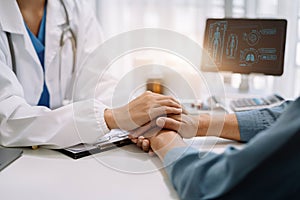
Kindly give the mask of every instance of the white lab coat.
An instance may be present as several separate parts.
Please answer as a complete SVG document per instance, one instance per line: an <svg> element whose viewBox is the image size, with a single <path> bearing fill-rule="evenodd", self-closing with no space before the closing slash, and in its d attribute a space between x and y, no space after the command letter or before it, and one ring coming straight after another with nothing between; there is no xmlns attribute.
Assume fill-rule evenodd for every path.
<svg viewBox="0 0 300 200"><path fill-rule="evenodd" d="M70 80L72 75L72 50L70 41L63 47L62 54L62 72L61 85L59 79L59 53L60 49L59 44L59 40L62 32L62 28L66 22L66 16L62 6L58 0L50 0L47 5L45 59L45 79L50 95L50 105L51 109L37 105L43 89L43 70L25 27L23 19L15 0L1 0L0 13L0 144L4 146L24 146L43 145L50 148L61 148L80 143L92 143L109 131L104 120L103 114L110 96L111 91L109 90L115 82L110 76L101 80L101 93L96 95L96 98L84 99L84 93L80 94L80 100L74 99L74 103L66 106L62 106L62 101L69 87ZM76 68L79 68L90 53L102 42L101 31L94 14L88 4L89 1L81 0L64 0L69 14L71 27L75 33L77 42ZM11 57L7 38L5 32L11 32L16 59L17 77L12 70Z"/></svg>

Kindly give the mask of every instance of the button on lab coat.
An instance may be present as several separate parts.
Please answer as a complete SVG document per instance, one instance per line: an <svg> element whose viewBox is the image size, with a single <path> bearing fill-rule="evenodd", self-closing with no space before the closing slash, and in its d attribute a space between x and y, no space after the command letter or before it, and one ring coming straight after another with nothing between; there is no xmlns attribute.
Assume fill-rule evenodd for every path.
<svg viewBox="0 0 300 200"><path fill-rule="evenodd" d="M109 75L103 78L100 83L101 93L95 94L95 98L84 98L84 92L80 93L80 99L73 99L74 103L64 106L62 104L64 98L70 87L72 74L73 60L72 46L70 40L60 49L59 42L63 29L66 25L66 15L59 0L54 0L48 1L47 5L45 57L45 79L50 95L50 105L51 109L40 106L36 106L40 98L43 88L44 77L42 67L26 30L24 22L16 1L8 0L2 0L0 10L0 144L4 146L24 146L43 145L50 148L60 148L69 146L80 143L92 143L109 131L103 117L104 110L108 104L111 94L111 89L115 82ZM76 67L76 72L83 65L84 61L88 56L102 41L102 34L96 18L88 4L88 1L66 1L65 2L69 14L71 27L75 33L77 42ZM17 77L12 70L12 61L7 38L5 32L11 32L16 60ZM61 80L59 77L61 69ZM62 64L60 68L60 60Z"/></svg>

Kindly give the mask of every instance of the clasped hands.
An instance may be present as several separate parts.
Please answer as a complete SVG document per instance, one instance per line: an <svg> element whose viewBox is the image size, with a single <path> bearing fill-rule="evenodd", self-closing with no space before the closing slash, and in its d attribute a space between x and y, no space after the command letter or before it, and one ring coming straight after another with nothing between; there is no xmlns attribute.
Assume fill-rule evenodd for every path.
<svg viewBox="0 0 300 200"><path fill-rule="evenodd" d="M175 141L177 147L184 144L182 138L190 138L197 135L199 120L194 116L188 116L183 110L179 102L172 97L158 94L147 91L126 105L118 108L110 109L105 110L104 116L107 124L110 129L117 129L115 128L126 130L130 132L129 138L146 152L150 152L151 155L153 151L160 156L164 156L164 153L159 153L159 150L166 149L164 148Z"/></svg>
<svg viewBox="0 0 300 200"><path fill-rule="evenodd" d="M190 116L182 109L180 104L174 99L168 96L177 108L181 109L181 112L170 112L169 106L172 104L166 105L166 104L159 106L161 112L158 112L151 117L151 115L147 118L150 119L148 122L141 125L135 129L130 131L129 137L132 141L134 143L145 152L149 152L150 156L156 153L160 156L160 153L157 151L162 151L163 148L167 149L168 144L171 148L171 144L174 146L180 146L184 145L182 138L190 138L194 137L198 134L199 124L199 116Z"/></svg>
<svg viewBox="0 0 300 200"><path fill-rule="evenodd" d="M136 129L130 132L129 137L132 141L134 143L145 152L149 152L152 156L155 151L160 157L160 153L157 151L166 151L166 149L170 149L175 146L183 146L184 144L182 138L190 138L195 137L198 133L199 122L198 117L194 116L190 116L183 112L182 113L174 115L175 114L160 116L148 123L143 126ZM165 150L162 149L165 148Z"/></svg>

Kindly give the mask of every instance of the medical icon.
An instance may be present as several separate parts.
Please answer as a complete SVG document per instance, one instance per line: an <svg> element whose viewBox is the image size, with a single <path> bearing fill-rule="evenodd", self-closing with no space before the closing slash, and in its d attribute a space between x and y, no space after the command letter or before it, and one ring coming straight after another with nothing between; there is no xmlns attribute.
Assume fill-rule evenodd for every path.
<svg viewBox="0 0 300 200"><path fill-rule="evenodd" d="M217 56L218 49L221 43L219 28L220 27L217 27L215 33L214 32L213 45L213 59L216 60L216 56Z"/></svg>
<svg viewBox="0 0 300 200"><path fill-rule="evenodd" d="M212 59L216 64L220 64L221 63L224 49L224 44L225 36L227 28L227 22L225 21L221 21L210 25L209 34L209 45L208 52Z"/></svg>
<svg viewBox="0 0 300 200"><path fill-rule="evenodd" d="M261 38L260 33L256 30L252 30L248 33L244 33L244 40L246 40L249 46L254 46L258 44Z"/></svg>
<svg viewBox="0 0 300 200"><path fill-rule="evenodd" d="M228 37L227 47L226 52L226 56L231 59L234 59L236 56L238 44L239 40L238 42L238 36L235 34L230 34Z"/></svg>
<svg viewBox="0 0 300 200"><path fill-rule="evenodd" d="M253 53L249 53L248 55L247 53L246 60L248 62L254 62L255 61L255 57Z"/></svg>
<svg viewBox="0 0 300 200"><path fill-rule="evenodd" d="M240 64L241 62L240 66L243 67L248 66L248 67L253 65L253 64L257 63L259 59L259 55L257 50L253 48L246 48L248 49L241 50L240 57Z"/></svg>

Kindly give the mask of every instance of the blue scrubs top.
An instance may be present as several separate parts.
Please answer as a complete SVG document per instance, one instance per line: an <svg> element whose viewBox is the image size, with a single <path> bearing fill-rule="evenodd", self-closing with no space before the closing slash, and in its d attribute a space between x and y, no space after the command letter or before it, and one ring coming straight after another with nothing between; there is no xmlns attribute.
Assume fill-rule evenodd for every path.
<svg viewBox="0 0 300 200"><path fill-rule="evenodd" d="M30 30L26 24L26 28L31 40L39 59L41 64L43 68L44 75L45 77L44 57L45 59L45 37L46 17L46 7L45 5L44 13L40 26L39 32L38 33L38 37L35 36ZM49 107L50 98L48 89L44 79L43 89L38 105L43 106Z"/></svg>

